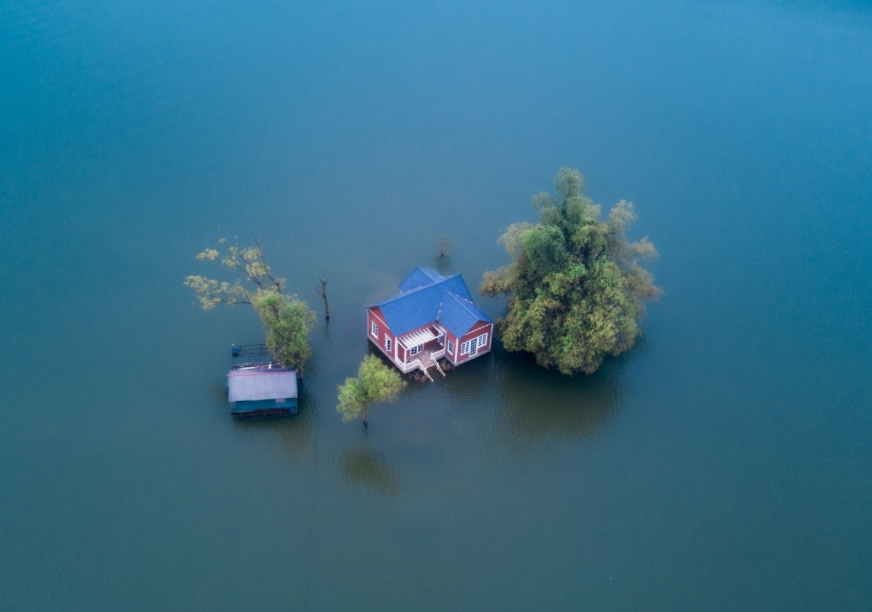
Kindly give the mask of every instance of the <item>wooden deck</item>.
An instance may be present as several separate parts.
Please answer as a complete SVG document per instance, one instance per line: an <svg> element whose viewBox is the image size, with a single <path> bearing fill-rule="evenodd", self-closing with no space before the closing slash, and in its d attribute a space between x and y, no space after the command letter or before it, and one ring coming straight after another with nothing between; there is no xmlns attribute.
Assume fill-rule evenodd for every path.
<svg viewBox="0 0 872 612"><path fill-rule="evenodd" d="M436 359L440 358L444 355L444 351L441 347L437 350L426 349L420 353L414 356L409 358L409 361L416 359L420 360L425 365ZM439 356L435 358L433 356L435 354Z"/></svg>
<svg viewBox="0 0 872 612"><path fill-rule="evenodd" d="M443 358L445 350L442 346L435 349L426 349L419 353L413 356L409 356L402 369L404 373L410 373L418 370L423 372L432 383L433 380L430 370L434 369L444 377L445 374L438 362L438 359Z"/></svg>

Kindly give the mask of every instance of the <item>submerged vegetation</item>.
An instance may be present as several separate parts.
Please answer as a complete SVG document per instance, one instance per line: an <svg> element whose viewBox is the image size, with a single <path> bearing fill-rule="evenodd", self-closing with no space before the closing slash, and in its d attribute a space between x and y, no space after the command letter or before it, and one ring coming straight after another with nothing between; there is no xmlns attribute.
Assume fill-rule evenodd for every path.
<svg viewBox="0 0 872 612"><path fill-rule="evenodd" d="M438 253L440 257L447 257L453 248L453 241L443 235L440 235L436 242L436 248Z"/></svg>
<svg viewBox="0 0 872 612"><path fill-rule="evenodd" d="M232 306L240 304L251 304L258 313L267 331L266 346L276 360L287 366L293 365L302 368L312 353L308 338L315 321L315 314L307 304L296 296L283 294L285 279L274 277L259 245L242 248L237 245L229 245L223 238L220 243L225 251L224 255L214 249L207 249L197 255L197 259L212 261L218 259L225 268L241 272L256 288L253 292L242 285L238 278L233 284L200 276L192 275L187 277L184 284L191 287L201 304L202 310L210 310L222 303Z"/></svg>
<svg viewBox="0 0 872 612"><path fill-rule="evenodd" d="M532 205L539 213L539 222L534 225L526 222L513 224L499 240L514 260L510 265L485 274L480 293L493 297L502 294L508 298L508 313L497 323L505 347L510 351L525 351L534 355L538 364L568 374L583 372L589 374L597 370L607 354L617 355L631 347L640 332L638 323L645 315L644 300L656 300L660 291L653 283L653 276L637 262L658 256L654 246L646 239L631 243L626 239L626 230L636 219L632 204L622 200L612 209L606 220L600 220L600 208L583 194L584 179L578 171L562 167L555 179L557 198L543 192L532 198Z"/></svg>
<svg viewBox="0 0 872 612"><path fill-rule="evenodd" d="M365 427L367 424L368 409L374 404L393 401L407 384L401 377L398 371L386 365L376 355L367 355L363 360L359 368L357 378L347 378L344 384L338 387L339 393L337 411L343 415L343 420L348 421L362 416Z"/></svg>

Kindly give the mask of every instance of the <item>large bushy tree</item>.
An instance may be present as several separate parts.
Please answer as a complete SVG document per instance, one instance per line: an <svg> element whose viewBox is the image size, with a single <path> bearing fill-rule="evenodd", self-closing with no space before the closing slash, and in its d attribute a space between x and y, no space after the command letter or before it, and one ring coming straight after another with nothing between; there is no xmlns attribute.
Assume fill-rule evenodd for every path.
<svg viewBox="0 0 872 612"><path fill-rule="evenodd" d="M267 348L276 360L288 366L294 365L301 368L311 356L311 348L308 341L308 336L315 322L315 315L309 306L294 295L284 295L285 279L274 277L256 240L255 247L242 248L237 245L229 245L223 238L220 243L225 252L221 254L217 249L207 249L197 255L197 259L212 261L218 259L225 268L240 272L257 288L252 292L242 285L238 279L232 284L200 276L191 275L186 278L185 285L191 287L200 301L203 310L210 310L222 303L232 306L240 304L251 304L259 314L267 330Z"/></svg>
<svg viewBox="0 0 872 612"><path fill-rule="evenodd" d="M632 203L621 201L611 211L606 220L600 220L600 208L583 194L584 180L577 170L561 168L555 179L557 197L542 193L533 197L532 204L539 214L538 224L518 223L510 226L500 240L514 260L510 265L485 274L481 292L488 296L506 295L508 302L507 315L497 322L504 346L511 351L525 351L533 354L540 365L569 374L595 372L607 354L617 355L631 347L640 332L638 322L645 316L644 300L655 300L661 291L653 284L653 276L640 266L638 261L658 256L654 247L647 239L629 243L625 231L636 219Z"/></svg>
<svg viewBox="0 0 872 612"><path fill-rule="evenodd" d="M337 411L343 415L343 420L347 421L362 416L366 427L369 406L379 403L393 401L399 393L407 384L396 370L386 365L376 355L367 355L360 365L357 378L347 378L344 384L338 387L339 393Z"/></svg>

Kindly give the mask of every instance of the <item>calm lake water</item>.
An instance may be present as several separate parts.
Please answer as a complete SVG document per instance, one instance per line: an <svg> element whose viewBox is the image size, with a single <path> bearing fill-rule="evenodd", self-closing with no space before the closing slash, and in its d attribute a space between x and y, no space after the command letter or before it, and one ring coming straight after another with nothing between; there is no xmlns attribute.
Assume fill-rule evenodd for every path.
<svg viewBox="0 0 872 612"><path fill-rule="evenodd" d="M872 357L872 265L872 7L860 2L647 1L523 3L224 2L220 1L0 2L0 401L0 610L865 610L872 598ZM650 308L639 346L589 377L567 378L500 349L432 384L413 384L396 403L372 410L368 432L335 413L336 388L366 354L363 305L387 297L417 264L463 274L471 288L508 258L495 240L511 222L534 219L529 197L548 188L560 165L581 169L596 203L634 200L640 218L631 235L651 237L662 257L650 267L666 294ZM233 235L246 244L259 237L275 270L317 310L316 277L328 277L333 320L316 327L299 416L234 423L223 392L231 344L261 341L260 323L250 309L199 311L182 278L217 271L193 255ZM435 260L434 241L444 233L457 245L448 262ZM497 317L504 303L482 299L481 306Z"/></svg>

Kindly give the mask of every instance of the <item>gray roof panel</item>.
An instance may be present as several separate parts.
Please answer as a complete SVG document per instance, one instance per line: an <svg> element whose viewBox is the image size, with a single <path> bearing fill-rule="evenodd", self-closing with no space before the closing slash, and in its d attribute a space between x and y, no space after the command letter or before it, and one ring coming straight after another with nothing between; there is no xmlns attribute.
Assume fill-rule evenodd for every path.
<svg viewBox="0 0 872 612"><path fill-rule="evenodd" d="M233 370L228 373L228 394L230 402L297 398L297 371L277 369L272 370L256 369L254 370Z"/></svg>

